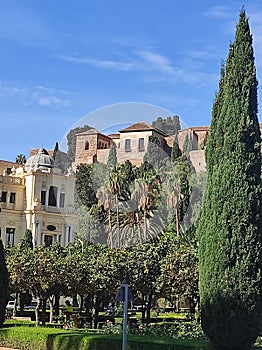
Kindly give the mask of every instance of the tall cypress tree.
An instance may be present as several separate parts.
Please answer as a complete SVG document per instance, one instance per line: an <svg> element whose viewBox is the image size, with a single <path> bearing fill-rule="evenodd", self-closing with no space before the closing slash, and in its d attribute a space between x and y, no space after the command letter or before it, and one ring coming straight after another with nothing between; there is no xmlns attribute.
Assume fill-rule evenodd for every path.
<svg viewBox="0 0 262 350"><path fill-rule="evenodd" d="M110 171L115 168L115 167L117 163L117 152L115 143L113 143L110 148L107 162L107 166L109 171Z"/></svg>
<svg viewBox="0 0 262 350"><path fill-rule="evenodd" d="M242 350L248 350L258 336L260 319L262 286L261 275L262 262L261 179L261 157L260 148L261 144L259 126L257 115L257 83L251 35L248 21L244 10L242 10L237 24L234 43L230 45L229 53L226 66L222 68L219 88L213 107L211 128L207 143L206 153L207 169L207 186L201 215L198 224L200 269L200 278L201 320L203 329L215 349Z"/></svg>
<svg viewBox="0 0 262 350"><path fill-rule="evenodd" d="M2 327L5 320L5 311L6 307L9 297L9 277L5 259L4 255L4 251L3 247L2 240L0 240L0 327Z"/></svg>

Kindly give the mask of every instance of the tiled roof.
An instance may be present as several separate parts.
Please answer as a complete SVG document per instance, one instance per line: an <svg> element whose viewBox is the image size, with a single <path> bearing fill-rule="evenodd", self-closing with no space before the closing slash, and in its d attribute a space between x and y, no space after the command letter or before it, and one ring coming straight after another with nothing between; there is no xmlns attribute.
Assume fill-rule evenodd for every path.
<svg viewBox="0 0 262 350"><path fill-rule="evenodd" d="M75 134L78 136L79 135L87 135L96 134L100 133L100 132L93 128L88 130L87 130L83 132Z"/></svg>
<svg viewBox="0 0 262 350"><path fill-rule="evenodd" d="M126 128L120 130L119 132L123 132L136 131L153 130L152 126L145 122L139 122L134 124L130 126L129 126Z"/></svg>
<svg viewBox="0 0 262 350"><path fill-rule="evenodd" d="M117 139L120 138L120 134L119 133L116 133L107 135L109 137L113 139Z"/></svg>
<svg viewBox="0 0 262 350"><path fill-rule="evenodd" d="M164 136L166 135L162 132L162 131L158 129L153 127L146 122L138 122L126 128L119 130L120 134L122 132L142 131L148 131L153 130Z"/></svg>

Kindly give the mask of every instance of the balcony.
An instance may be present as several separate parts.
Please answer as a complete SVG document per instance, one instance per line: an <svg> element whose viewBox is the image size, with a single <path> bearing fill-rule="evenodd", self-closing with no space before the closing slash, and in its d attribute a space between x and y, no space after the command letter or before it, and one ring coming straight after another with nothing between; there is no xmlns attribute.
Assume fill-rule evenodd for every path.
<svg viewBox="0 0 262 350"><path fill-rule="evenodd" d="M24 185L24 182L22 178L18 177L6 176L0 175L0 184L15 185Z"/></svg>

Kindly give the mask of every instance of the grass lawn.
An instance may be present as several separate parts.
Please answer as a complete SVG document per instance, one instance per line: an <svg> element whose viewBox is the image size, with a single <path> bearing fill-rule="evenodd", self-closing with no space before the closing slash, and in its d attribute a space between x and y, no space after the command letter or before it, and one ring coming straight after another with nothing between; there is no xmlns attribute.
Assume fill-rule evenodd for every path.
<svg viewBox="0 0 262 350"><path fill-rule="evenodd" d="M122 336L117 334L102 334L97 331L78 329L80 330L68 330L46 327L35 327L33 322L27 323L10 321L5 323L5 327L0 330L0 346L6 346L18 348L22 350L121 350L122 346ZM211 350L208 340L192 339L172 339L168 338L144 335L127 335L127 350L203 350ZM254 349L262 349L262 339L260 336Z"/></svg>
<svg viewBox="0 0 262 350"><path fill-rule="evenodd" d="M56 329L43 327L15 326L8 325L10 326L0 329L0 346L10 346L19 348L23 350L108 350L120 350L122 342L122 335L108 335L100 334L96 332L80 330L72 330ZM127 350L158 350L162 349L169 350L191 350L195 349L200 350L209 350L210 348L207 341L203 340L192 340L188 339L182 340L167 339L150 336L140 336L128 335L127 340Z"/></svg>

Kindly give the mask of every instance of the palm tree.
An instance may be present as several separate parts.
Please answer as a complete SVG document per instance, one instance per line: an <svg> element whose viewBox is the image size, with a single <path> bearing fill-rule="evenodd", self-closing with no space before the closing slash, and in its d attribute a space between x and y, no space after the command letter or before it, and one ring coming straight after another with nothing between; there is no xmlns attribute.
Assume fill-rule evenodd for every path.
<svg viewBox="0 0 262 350"><path fill-rule="evenodd" d="M27 162L26 161L25 155L21 154L19 154L18 156L17 154L16 161L15 159L16 164L23 165Z"/></svg>

